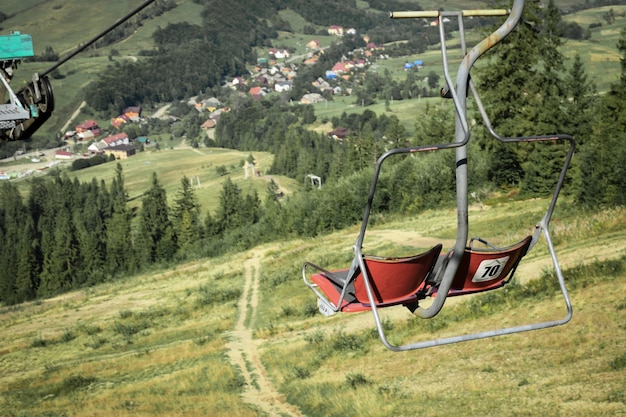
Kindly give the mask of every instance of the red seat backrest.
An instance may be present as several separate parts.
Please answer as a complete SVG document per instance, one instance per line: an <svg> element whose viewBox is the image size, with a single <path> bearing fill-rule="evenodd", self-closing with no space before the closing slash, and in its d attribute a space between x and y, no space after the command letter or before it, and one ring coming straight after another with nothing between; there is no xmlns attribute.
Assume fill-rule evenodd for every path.
<svg viewBox="0 0 626 417"><path fill-rule="evenodd" d="M400 302L415 295L423 285L425 279L433 267L443 246L439 244L423 254L404 258L380 258L365 256L364 259L377 305L401 303ZM369 301L362 273L354 280L355 296L358 302L369 305Z"/></svg>
<svg viewBox="0 0 626 417"><path fill-rule="evenodd" d="M489 249L466 249L450 289L453 291L472 292L483 291L501 286L515 267L526 253L533 237L529 236L516 244L499 250Z"/></svg>

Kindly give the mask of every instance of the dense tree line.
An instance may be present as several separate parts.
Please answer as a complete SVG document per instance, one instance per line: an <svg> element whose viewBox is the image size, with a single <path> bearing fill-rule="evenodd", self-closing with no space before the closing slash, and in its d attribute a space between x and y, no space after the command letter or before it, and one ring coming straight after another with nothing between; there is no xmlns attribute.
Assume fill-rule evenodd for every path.
<svg viewBox="0 0 626 417"><path fill-rule="evenodd" d="M126 63L115 63L92 84L87 95L89 105L98 111L118 112L122 108L139 103L146 104L179 100L220 85L224 77L240 75L246 72L246 65L257 62L253 47L265 45L276 34L256 12L261 5L252 1L241 1L216 4L209 1L202 15L203 25L194 25L184 22L170 25L153 33L157 50L143 61Z"/></svg>
<svg viewBox="0 0 626 417"><path fill-rule="evenodd" d="M221 206L213 219L208 213L205 221L201 219L200 207L188 179L184 176L172 207L168 207L166 194L154 173L151 186L143 195L141 206L136 212L129 207L121 165L117 164L115 178L108 185L95 179L84 184L61 175L53 179L43 178L32 179L26 200L14 184L7 182L0 184L0 239L3 249L0 253L0 266L3 272L0 281L0 302L8 305L39 297L47 297L71 289L99 283L142 270L154 264L164 264L176 259L185 259L189 250L193 248L203 239L210 239L209 250L218 252L201 253L205 256L223 252L220 242L225 233L259 222L261 203L256 194L244 195L233 181L227 180L221 193Z"/></svg>

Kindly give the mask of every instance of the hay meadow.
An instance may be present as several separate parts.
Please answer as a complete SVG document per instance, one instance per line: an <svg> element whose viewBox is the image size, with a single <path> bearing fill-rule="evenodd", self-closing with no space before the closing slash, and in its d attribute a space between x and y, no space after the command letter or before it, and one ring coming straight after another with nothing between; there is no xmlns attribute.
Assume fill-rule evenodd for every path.
<svg viewBox="0 0 626 417"><path fill-rule="evenodd" d="M553 232L574 305L574 319L563 327L397 354L384 349L377 338L370 313L341 314L326 319L317 312L314 295L303 285L299 269L305 259L332 268L348 264L356 228L304 241L277 242L220 258L208 258L69 293L55 298L0 309L0 416L219 416L429 416L452 415L477 416L626 416L626 296L626 210L616 209L585 215L568 210L565 199L553 222ZM518 283L506 290L450 302L434 320L420 320L401 307L385 309L383 321L395 344L564 316L564 307L546 270L550 263L545 246L540 244L527 256L518 271ZM404 219L388 219L371 230L365 244L368 253L413 252L440 241L449 246L454 236L454 210L446 210ZM503 197L470 208L471 234L508 241L532 226L548 202L541 200L511 202Z"/></svg>

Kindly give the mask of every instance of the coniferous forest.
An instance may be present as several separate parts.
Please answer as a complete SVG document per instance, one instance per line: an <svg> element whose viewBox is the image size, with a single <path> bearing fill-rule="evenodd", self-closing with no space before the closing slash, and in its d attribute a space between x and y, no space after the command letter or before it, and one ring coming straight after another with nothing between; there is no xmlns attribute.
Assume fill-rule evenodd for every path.
<svg viewBox="0 0 626 417"><path fill-rule="evenodd" d="M207 140L206 145L249 151L267 151L275 155L271 173L299 179L312 172L322 177L325 185L320 191L311 187L288 198L279 198L277 184L270 182L266 195L246 194L228 178L221 186L218 210L210 212L201 208L188 179L183 176L173 204L168 206L167 197L156 173L137 210L129 208L122 167L117 165L115 178L109 185L95 179L85 184L62 175L32 179L24 196L12 182L0 183L0 303L11 304L124 277L147 269L249 248L257 243L294 237L313 236L350 226L360 221L374 162L386 150L400 146L446 142L453 138L454 109L451 102L428 108L416 120L415 135L409 136L396 116L365 111L360 114L343 114L330 120L334 129L345 128L349 134L342 142L308 128L317 118L311 105L294 106L282 97L264 100L239 99L219 121L214 142ZM598 95L579 58L567 65L560 53L560 17L553 4L541 10L536 2L529 2L525 15L526 22L489 55L493 64L472 74L496 131L507 136L565 133L574 134L579 148L565 190L578 207L594 208L626 204L626 47L626 30L616 46L622 59L621 78L605 95ZM227 3L230 12L250 22L248 36L233 36L229 19L220 19L222 27L208 26L202 32L180 23L155 32L160 52L151 62L121 65L94 83L92 108L123 107L130 96L135 103L179 99L197 91L197 82L206 87L218 83L225 74L235 74L255 58L252 47L272 40L273 25L281 24L274 15L258 16L243 1ZM555 184L566 149L558 144L529 144L505 147L488 137L480 124L474 127L469 145L471 189L519 189L520 195L547 197ZM453 153L443 152L393 160L382 176L374 208L380 213L401 214L451 206L455 194ZM206 56L206 64L216 66L212 72L204 68L207 79L168 74L165 55L186 65L185 57L205 53L204 41L212 42L216 48L241 51L241 55L220 63L216 55ZM113 79L133 79L127 72L154 71L158 68L168 88L126 90L129 97L113 96ZM363 82L362 95L376 99L397 88L400 100L415 85L409 80L404 84L382 79ZM309 9L311 2L293 1L289 5L321 25L328 18ZM181 33L199 37L182 48L173 47ZM366 19L342 23L374 29L377 23ZM278 10L283 2L266 0L268 10ZM349 46L344 43L328 50L329 57ZM311 69L311 78L324 68L322 59L319 69ZM327 2L340 9L342 2Z"/></svg>

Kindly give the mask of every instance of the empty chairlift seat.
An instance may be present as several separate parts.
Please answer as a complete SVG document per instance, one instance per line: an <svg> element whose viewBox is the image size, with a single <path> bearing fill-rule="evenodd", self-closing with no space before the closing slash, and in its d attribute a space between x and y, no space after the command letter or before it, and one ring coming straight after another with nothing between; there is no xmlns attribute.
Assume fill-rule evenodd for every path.
<svg viewBox="0 0 626 417"><path fill-rule="evenodd" d="M318 295L318 306L323 314L330 315L339 311L344 312L357 312L371 309L371 302L367 291L365 279L370 283L374 300L377 307L414 303L423 287L426 279L432 271L443 246L439 244L426 252L418 255L407 257L382 257L363 255L361 260L355 258L354 265L358 263L358 267L333 271L327 271L309 262L303 266L303 276L305 283ZM307 279L307 270L308 266L319 271ZM351 275L350 269L354 271Z"/></svg>
<svg viewBox="0 0 626 417"><path fill-rule="evenodd" d="M470 241L470 245L466 248L449 290L448 296L458 296L496 289L500 288L510 281L521 259L526 255L532 240L531 235L511 246L501 248L495 247L480 239L475 238ZM472 244L476 241L486 244L487 248L475 248ZM438 287L434 285L427 290L429 295L434 296Z"/></svg>

